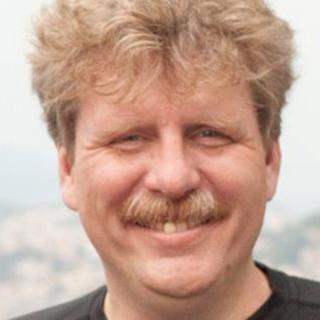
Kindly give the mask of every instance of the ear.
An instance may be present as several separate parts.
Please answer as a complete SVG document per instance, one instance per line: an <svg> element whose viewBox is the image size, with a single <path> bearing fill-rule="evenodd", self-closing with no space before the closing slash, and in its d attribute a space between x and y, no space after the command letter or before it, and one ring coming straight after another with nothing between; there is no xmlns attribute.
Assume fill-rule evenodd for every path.
<svg viewBox="0 0 320 320"><path fill-rule="evenodd" d="M281 161L281 152L279 143L278 139L273 139L267 148L266 157L266 172L267 194L267 200L271 200L273 197L276 191L280 169Z"/></svg>
<svg viewBox="0 0 320 320"><path fill-rule="evenodd" d="M72 165L73 165L65 147L61 146L59 147L58 147L59 169L60 185L63 199L66 205L72 210L76 211L77 209L77 203L75 193L75 188L73 179L72 174Z"/></svg>

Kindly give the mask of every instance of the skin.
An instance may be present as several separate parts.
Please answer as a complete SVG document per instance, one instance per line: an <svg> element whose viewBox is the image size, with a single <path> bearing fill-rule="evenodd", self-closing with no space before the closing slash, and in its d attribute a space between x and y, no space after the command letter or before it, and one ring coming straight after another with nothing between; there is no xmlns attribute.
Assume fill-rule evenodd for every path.
<svg viewBox="0 0 320 320"><path fill-rule="evenodd" d="M65 202L70 208L79 212L82 223L91 241L99 254L104 265L108 286L108 297L105 304L108 317L113 320L156 319L216 319L245 319L256 311L268 298L271 292L266 278L251 260L252 249L260 230L265 210L265 204L275 194L280 162L279 142L273 140L266 151L260 134L248 85L244 84L211 90L199 89L197 94L191 97L171 98L156 84L132 105L115 105L105 97L93 93L82 100L76 131L74 162L69 161L68 153L63 146L59 147L60 171L62 191ZM199 227L182 233L169 235L120 223L119 214L121 206L128 197L146 191L172 199L178 199L195 190L206 190L212 193L215 199L227 209L229 215L224 220Z"/></svg>

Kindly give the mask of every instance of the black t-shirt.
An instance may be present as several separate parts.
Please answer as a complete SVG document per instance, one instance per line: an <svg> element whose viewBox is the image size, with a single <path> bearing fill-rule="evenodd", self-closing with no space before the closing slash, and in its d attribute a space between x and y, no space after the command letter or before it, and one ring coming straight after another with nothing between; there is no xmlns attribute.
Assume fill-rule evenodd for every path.
<svg viewBox="0 0 320 320"><path fill-rule="evenodd" d="M320 283L304 279L289 276L281 272L273 270L261 264L257 264L260 269L266 274L269 279L273 293L263 306L253 315L247 320L320 320ZM103 309L104 299L107 291L105 287L101 287L95 291L79 299L51 308L14 319L11 320L109 320L104 316Z"/></svg>

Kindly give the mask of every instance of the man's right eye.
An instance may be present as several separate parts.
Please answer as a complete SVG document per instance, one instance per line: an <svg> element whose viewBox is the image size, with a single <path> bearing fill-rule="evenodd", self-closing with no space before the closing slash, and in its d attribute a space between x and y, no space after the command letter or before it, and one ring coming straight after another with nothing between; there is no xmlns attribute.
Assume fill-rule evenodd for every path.
<svg viewBox="0 0 320 320"><path fill-rule="evenodd" d="M126 150L130 151L131 150L133 151L140 148L145 141L146 140L142 135L138 134L128 134L126 135L125 135L115 139L111 144L113 148L126 151Z"/></svg>
<svg viewBox="0 0 320 320"><path fill-rule="evenodd" d="M134 141L138 141L142 140L142 137L140 135L136 134L132 134L128 135L124 137L123 136L123 141L134 142Z"/></svg>

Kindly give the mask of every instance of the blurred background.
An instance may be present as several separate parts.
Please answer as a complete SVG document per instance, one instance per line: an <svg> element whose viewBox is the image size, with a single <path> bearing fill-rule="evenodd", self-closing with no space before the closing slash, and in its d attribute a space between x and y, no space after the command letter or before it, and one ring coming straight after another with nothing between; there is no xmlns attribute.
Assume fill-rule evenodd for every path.
<svg viewBox="0 0 320 320"><path fill-rule="evenodd" d="M73 298L103 283L103 273L96 255L79 225L77 215L64 208L59 193L56 156L54 146L48 137L41 119L41 113L38 100L32 93L30 86L30 70L25 57L30 48L32 21L43 4L50 0L0 1L0 34L1 40L0 63L0 271L0 318L4 319ZM255 252L256 258L273 266L281 268L290 273L320 280L320 108L319 104L320 44L319 36L320 22L318 15L320 2L308 0L269 0L270 4L279 15L289 21L296 33L297 57L295 67L298 78L288 98L288 104L284 112L281 142L283 155L282 169L277 196L269 205L264 228Z"/></svg>

